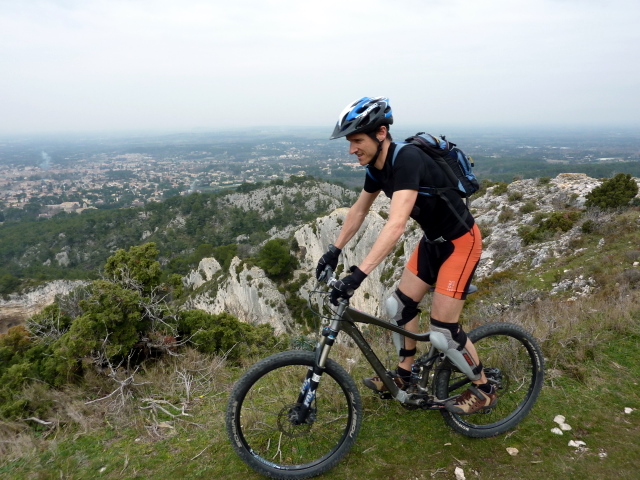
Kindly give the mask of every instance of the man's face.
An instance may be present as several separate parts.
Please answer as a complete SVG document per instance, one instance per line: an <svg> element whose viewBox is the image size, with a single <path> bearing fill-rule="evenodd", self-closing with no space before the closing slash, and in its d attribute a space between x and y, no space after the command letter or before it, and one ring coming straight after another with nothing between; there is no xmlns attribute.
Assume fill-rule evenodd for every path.
<svg viewBox="0 0 640 480"><path fill-rule="evenodd" d="M356 134L347 135L346 138L350 146L349 153L357 156L360 165L365 166L372 160L376 153L378 148L378 143L373 140L369 135L362 133L354 133Z"/></svg>

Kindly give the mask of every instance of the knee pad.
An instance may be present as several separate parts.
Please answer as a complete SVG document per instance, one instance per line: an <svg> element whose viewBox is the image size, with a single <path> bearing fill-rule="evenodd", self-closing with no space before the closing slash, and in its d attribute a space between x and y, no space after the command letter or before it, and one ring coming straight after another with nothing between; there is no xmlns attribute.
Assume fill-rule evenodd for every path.
<svg viewBox="0 0 640 480"><path fill-rule="evenodd" d="M430 329L431 333L430 339L432 344L439 350L444 353L451 362L473 381L481 379L482 364L476 364L471 355L466 348L467 336L459 323L448 323L439 321L431 318L431 325Z"/></svg>
<svg viewBox="0 0 640 480"><path fill-rule="evenodd" d="M391 296L386 299L385 304L386 310L389 317L389 322L395 325L402 327L420 313L420 309L418 307L418 303L407 296L398 289ZM416 352L415 348L409 350L405 348L405 337L399 333L393 332L393 340L399 355L401 363L406 356L413 356Z"/></svg>

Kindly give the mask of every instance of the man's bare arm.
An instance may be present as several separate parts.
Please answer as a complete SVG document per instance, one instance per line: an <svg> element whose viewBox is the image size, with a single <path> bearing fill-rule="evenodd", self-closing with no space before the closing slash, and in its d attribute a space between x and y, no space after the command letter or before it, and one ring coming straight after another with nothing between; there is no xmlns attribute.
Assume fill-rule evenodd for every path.
<svg viewBox="0 0 640 480"><path fill-rule="evenodd" d="M394 192L391 203L389 217L386 223L369 253L359 267L364 273L368 274L385 259L388 254L392 251L400 237L404 233L409 216L415 204L418 192L415 190L401 190Z"/></svg>
<svg viewBox="0 0 640 480"><path fill-rule="evenodd" d="M340 232L334 244L338 248L342 249L357 232L360 228L372 204L380 192L370 193L363 190L357 200L350 209L346 217Z"/></svg>

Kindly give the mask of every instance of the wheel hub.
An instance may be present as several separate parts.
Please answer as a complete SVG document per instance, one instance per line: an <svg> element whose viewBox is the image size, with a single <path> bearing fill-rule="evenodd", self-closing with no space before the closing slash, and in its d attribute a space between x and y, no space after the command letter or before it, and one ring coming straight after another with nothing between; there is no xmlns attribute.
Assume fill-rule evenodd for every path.
<svg viewBox="0 0 640 480"><path fill-rule="evenodd" d="M307 435L316 419L316 412L315 408L310 408L306 418L302 423L299 419L300 408L303 406L300 404L294 404L290 405L285 405L278 414L278 421L277 419L278 430L284 435L290 438L297 438Z"/></svg>

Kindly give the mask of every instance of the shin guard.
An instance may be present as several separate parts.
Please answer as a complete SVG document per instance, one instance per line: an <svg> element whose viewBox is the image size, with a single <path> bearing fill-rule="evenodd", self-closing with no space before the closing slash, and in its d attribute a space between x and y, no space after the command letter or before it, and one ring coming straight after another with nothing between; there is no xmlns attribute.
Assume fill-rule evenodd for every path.
<svg viewBox="0 0 640 480"><path fill-rule="evenodd" d="M466 334L458 323L448 323L439 321L431 318L431 334L430 338L431 342L439 351L443 352L450 361L463 373L471 380L474 381L481 379L482 364L476 364L471 355L466 348L467 338Z"/></svg>

